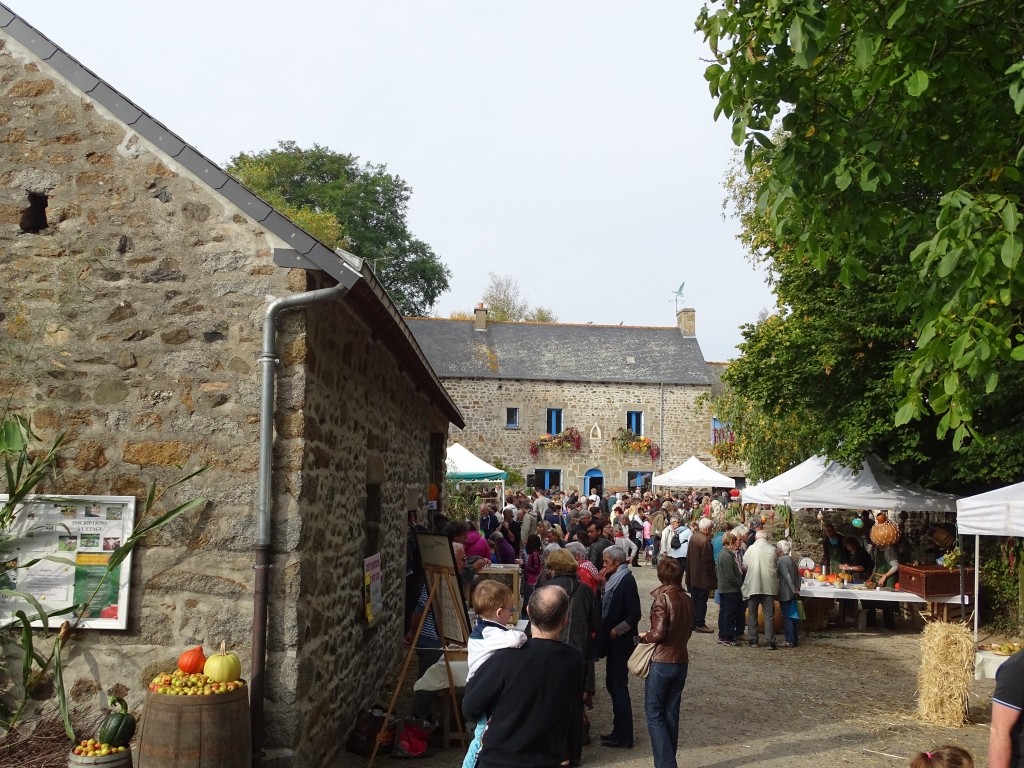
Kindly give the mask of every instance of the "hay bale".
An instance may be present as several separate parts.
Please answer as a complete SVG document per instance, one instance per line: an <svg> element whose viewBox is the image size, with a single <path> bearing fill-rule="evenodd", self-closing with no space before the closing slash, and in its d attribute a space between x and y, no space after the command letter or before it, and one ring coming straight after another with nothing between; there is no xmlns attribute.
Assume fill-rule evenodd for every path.
<svg viewBox="0 0 1024 768"><path fill-rule="evenodd" d="M832 599L820 598L803 598L806 616L806 620L802 625L804 631L822 631L828 628L829 617L834 607L834 602Z"/></svg>
<svg viewBox="0 0 1024 768"><path fill-rule="evenodd" d="M921 642L922 659L918 677L918 716L924 722L941 726L960 727L967 722L968 696L974 672L975 646L973 634L965 624L937 622L928 622L923 630Z"/></svg>

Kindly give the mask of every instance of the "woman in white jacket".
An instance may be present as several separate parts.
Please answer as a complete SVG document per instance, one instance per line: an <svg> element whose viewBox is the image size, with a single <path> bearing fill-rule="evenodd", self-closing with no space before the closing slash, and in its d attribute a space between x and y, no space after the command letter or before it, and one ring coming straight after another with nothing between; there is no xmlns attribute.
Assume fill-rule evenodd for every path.
<svg viewBox="0 0 1024 768"><path fill-rule="evenodd" d="M685 570L689 541L692 535L692 530L687 526L682 524L681 517L673 516L668 527L662 532L661 547L661 553L677 560ZM678 546L673 546L674 542Z"/></svg>

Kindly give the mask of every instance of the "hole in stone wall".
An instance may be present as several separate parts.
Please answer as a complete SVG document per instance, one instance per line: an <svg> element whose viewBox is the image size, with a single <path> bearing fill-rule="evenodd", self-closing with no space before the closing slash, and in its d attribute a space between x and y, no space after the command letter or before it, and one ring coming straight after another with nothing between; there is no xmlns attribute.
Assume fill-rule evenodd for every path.
<svg viewBox="0 0 1024 768"><path fill-rule="evenodd" d="M47 195L42 193L28 192L28 199L29 206L22 213L20 224L21 231L25 233L38 233L47 228L46 210L48 202Z"/></svg>
<svg viewBox="0 0 1024 768"><path fill-rule="evenodd" d="M366 498L364 519L365 523L364 527L365 533L364 557L369 557L380 552L380 537L382 522L381 497L381 486L377 484L367 484L366 489Z"/></svg>

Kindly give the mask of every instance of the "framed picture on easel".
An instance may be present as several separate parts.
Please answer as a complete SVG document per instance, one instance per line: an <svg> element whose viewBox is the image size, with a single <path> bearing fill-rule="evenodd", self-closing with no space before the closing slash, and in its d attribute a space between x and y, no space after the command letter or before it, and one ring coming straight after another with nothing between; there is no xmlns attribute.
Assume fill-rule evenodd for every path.
<svg viewBox="0 0 1024 768"><path fill-rule="evenodd" d="M447 536L437 534L417 533L417 539L429 591L433 585L436 591L435 604L440 607L435 616L438 630L444 640L464 645L468 643L470 629L467 607L464 599L453 549Z"/></svg>

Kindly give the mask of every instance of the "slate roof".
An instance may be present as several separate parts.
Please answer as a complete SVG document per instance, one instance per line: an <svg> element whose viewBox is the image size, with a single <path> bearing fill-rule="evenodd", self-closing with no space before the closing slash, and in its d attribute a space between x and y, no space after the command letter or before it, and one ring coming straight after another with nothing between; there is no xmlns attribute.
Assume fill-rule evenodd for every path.
<svg viewBox="0 0 1024 768"><path fill-rule="evenodd" d="M407 323L437 374L442 378L468 378L676 384L709 386L712 381L697 339L683 336L677 327L652 327L488 322L486 330L474 330L474 320L455 320L428 318L405 318Z"/></svg>
<svg viewBox="0 0 1024 768"><path fill-rule="evenodd" d="M352 302L376 335L384 338L401 357L411 363L412 376L457 427L464 427L462 415L438 379L384 288L361 258L322 243L230 176L216 164L75 59L0 1L0 28L92 100L108 110L116 118L190 172L211 189L288 246L274 251L274 262L282 267L321 270L351 290L343 300Z"/></svg>

